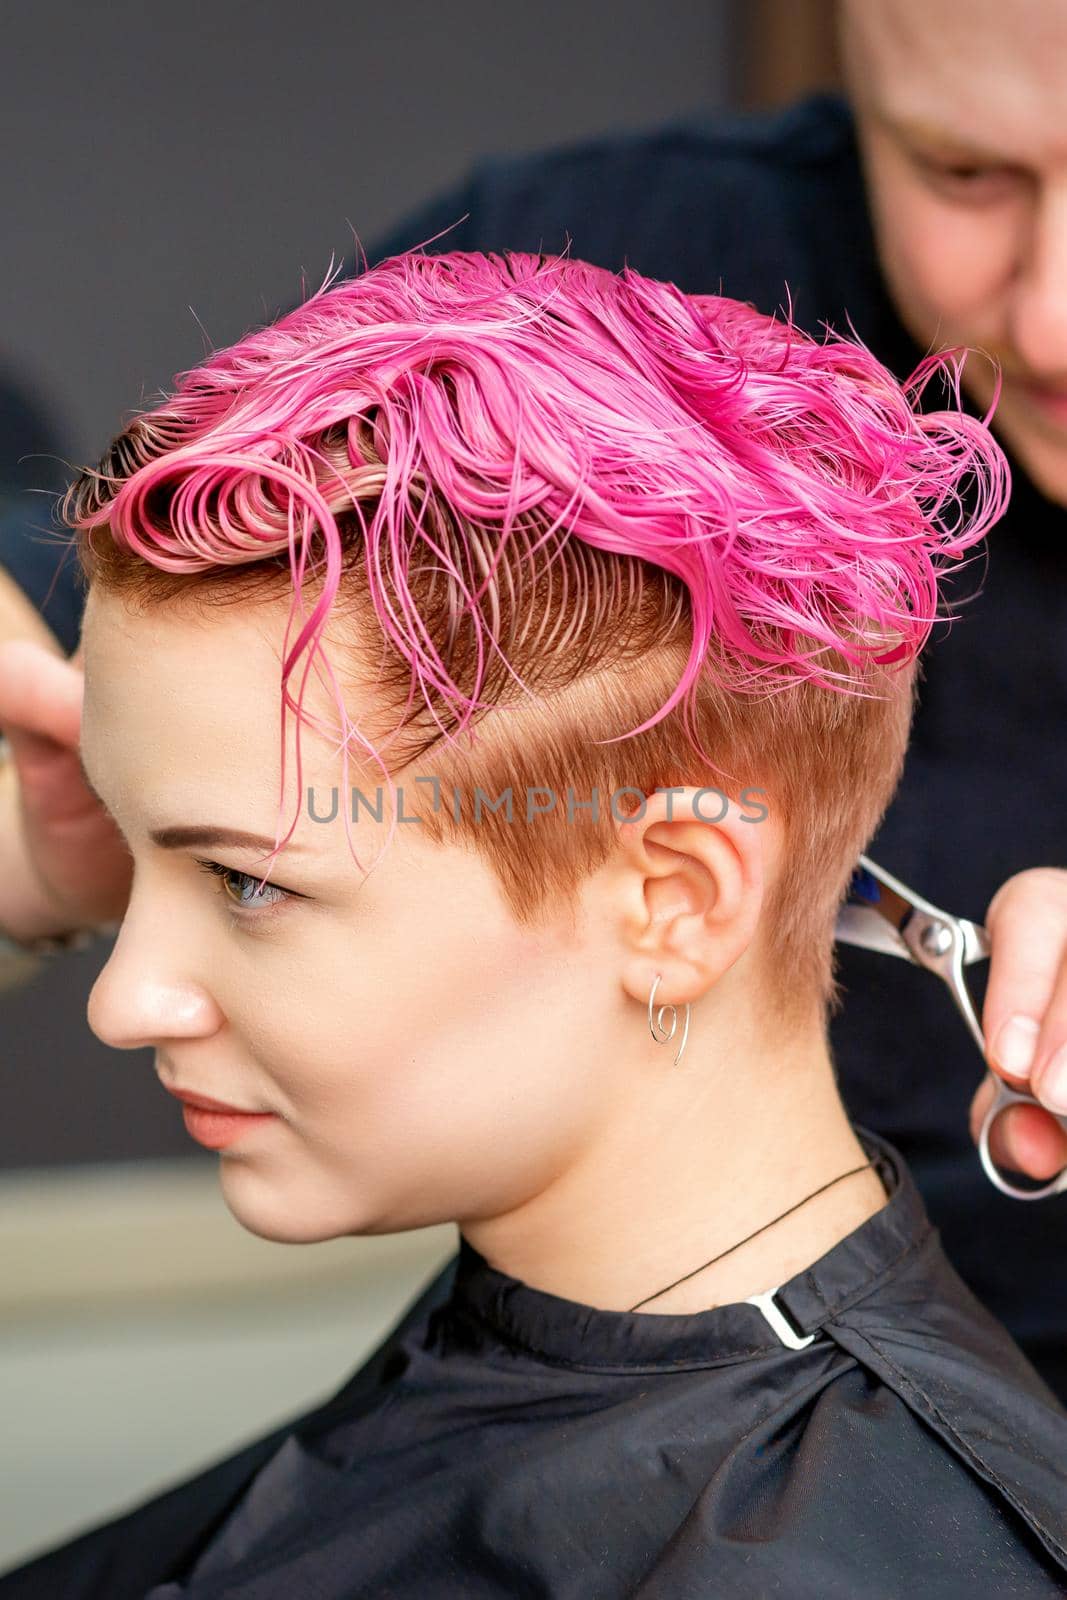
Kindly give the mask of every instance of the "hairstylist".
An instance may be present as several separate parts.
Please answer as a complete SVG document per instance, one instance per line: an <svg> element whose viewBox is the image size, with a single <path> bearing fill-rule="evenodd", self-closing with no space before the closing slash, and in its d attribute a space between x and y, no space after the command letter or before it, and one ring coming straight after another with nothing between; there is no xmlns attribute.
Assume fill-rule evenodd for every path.
<svg viewBox="0 0 1067 1600"><path fill-rule="evenodd" d="M1014 506L992 537L988 571L965 571L960 592L984 591L964 608L949 651L929 648L920 714L903 786L876 844L879 860L938 904L991 925L996 940L983 1021L999 1071L1026 1077L1046 1105L1067 1107L1067 871L1063 871L1067 825L1067 565L1067 138L1061 109L1067 97L1067 14L1061 1L840 0L839 15L850 105L820 97L778 116L707 124L482 166L461 187L410 219L373 253L379 256L450 229L442 248L573 249L578 256L676 281L687 291L723 291L772 312L790 288L796 319L809 329L851 323L884 362L904 376L930 344L977 344L999 360L1004 374L996 426L1015 463ZM975 1048L941 985L908 965L846 951L840 965L847 1000L833 1039L848 1110L903 1150L955 1265L1067 1401L1067 1197L1022 1204L998 1194L983 1175L967 1127L988 1101ZM0 923L23 939L120 914L128 879L124 850L82 785L73 751L78 718L77 674L54 658L47 669L30 646L0 648L0 727L9 728L25 786L19 823L13 783L0 792ZM1067 1161L1067 1140L1045 1111L1020 1106L1001 1119L995 1153L1001 1162L1045 1179ZM965 374L972 405L984 410L995 384L990 365L972 359ZM18 546L4 553L10 572L21 581Z"/></svg>

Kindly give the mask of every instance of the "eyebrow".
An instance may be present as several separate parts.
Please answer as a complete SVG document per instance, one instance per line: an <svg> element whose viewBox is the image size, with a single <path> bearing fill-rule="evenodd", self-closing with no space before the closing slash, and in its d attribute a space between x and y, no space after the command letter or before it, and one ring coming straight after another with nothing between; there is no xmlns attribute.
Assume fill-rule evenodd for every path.
<svg viewBox="0 0 1067 1600"><path fill-rule="evenodd" d="M154 844L166 850L176 850L194 847L207 848L220 846L246 850L257 850L264 854L273 854L277 843L275 839L248 831L207 825L174 825L151 830L148 837ZM84 783L106 811L106 804L95 787L86 770L80 749L77 754ZM307 855L308 851L306 846L289 842L282 847L289 855Z"/></svg>
<svg viewBox="0 0 1067 1600"><path fill-rule="evenodd" d="M880 117L886 127L915 143L925 145L951 156L956 156L989 165L1001 166L1014 164L1012 160L975 140L957 135L931 122L926 122L919 118L896 117L885 111Z"/></svg>
<svg viewBox="0 0 1067 1600"><path fill-rule="evenodd" d="M247 831L203 825L174 825L149 831L149 838L153 843L166 850L176 850L191 847L210 847L221 846L240 849L259 850L265 854L274 853L277 840ZM306 854L306 847L288 842L283 848L291 855Z"/></svg>

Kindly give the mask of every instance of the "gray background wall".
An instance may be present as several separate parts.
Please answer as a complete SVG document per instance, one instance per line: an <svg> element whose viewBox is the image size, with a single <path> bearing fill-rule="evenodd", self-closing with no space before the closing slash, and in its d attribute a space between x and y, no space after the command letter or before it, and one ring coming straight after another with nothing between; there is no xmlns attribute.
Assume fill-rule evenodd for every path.
<svg viewBox="0 0 1067 1600"><path fill-rule="evenodd" d="M458 177L478 155L528 149L715 109L734 100L744 6L721 0L548 0L529 6L498 0L377 0L188 0L170 9L124 0L92 5L16 0L4 7L4 82L0 105L3 241L0 257L0 367L51 411L63 452L76 462L97 456L118 426L121 414L203 356L206 336L221 346L299 297L301 272L317 284L332 256L351 253L353 229L369 243L410 207ZM17 1087L0 1120L0 1168L171 1154L204 1161L155 1081L149 1052L113 1053L95 1041L84 1023L85 1001L101 955L64 959L21 994L0 995L0 1043L5 1081ZM23 463L22 482L32 483L41 467Z"/></svg>
<svg viewBox="0 0 1067 1600"><path fill-rule="evenodd" d="M298 296L301 270L319 281L332 253L350 253L353 228L368 241L416 201L442 188L480 154L529 148L714 107L729 97L735 6L724 0L541 0L531 5L498 0L378 0L187 0L170 8L118 0L95 5L17 0L4 10L3 167L3 358L37 383L64 418L69 448L79 457L103 448L121 412L204 353L200 321L213 343L222 345Z"/></svg>

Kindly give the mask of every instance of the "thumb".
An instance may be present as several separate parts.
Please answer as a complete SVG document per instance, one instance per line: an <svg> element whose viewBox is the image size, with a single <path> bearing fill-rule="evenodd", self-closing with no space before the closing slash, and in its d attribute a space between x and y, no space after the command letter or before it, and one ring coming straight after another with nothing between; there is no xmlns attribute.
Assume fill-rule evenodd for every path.
<svg viewBox="0 0 1067 1600"><path fill-rule="evenodd" d="M77 666L32 641L19 639L0 643L0 728L9 740L14 756L30 755L42 739L73 749L77 744L80 731L84 678Z"/></svg>

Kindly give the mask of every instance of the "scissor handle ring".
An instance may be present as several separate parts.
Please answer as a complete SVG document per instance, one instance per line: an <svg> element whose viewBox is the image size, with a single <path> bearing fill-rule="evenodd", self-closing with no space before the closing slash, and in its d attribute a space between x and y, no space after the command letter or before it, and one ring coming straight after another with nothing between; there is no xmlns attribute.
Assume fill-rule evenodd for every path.
<svg viewBox="0 0 1067 1600"><path fill-rule="evenodd" d="M996 1086L996 1093L982 1125L979 1141L979 1154L985 1173L997 1189L1010 1197L1026 1201L1040 1199L1067 1191L1067 1167L1044 1186L1034 1189L1021 1189L1004 1178L993 1162L989 1150L989 1135L993 1123L1002 1110L1012 1103L1040 1104L1032 1095L1014 1090L997 1075L990 1072Z"/></svg>

